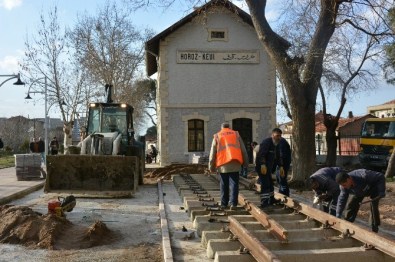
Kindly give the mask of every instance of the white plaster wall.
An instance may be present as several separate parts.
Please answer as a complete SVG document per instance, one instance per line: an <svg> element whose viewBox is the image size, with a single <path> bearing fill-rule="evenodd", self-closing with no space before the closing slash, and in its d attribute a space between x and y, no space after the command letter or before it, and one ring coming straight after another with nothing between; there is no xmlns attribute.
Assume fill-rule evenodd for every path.
<svg viewBox="0 0 395 262"><path fill-rule="evenodd" d="M223 14L209 14L206 24L202 24L201 19L187 24L176 32L166 39L168 48L166 53L167 57L168 69L169 104L233 103L272 104L275 100L275 92L272 92L275 86L274 75L275 73L274 68L267 63L269 59L263 49L261 44L258 40L254 29L240 20L236 15L227 11ZM205 50L213 50L228 51L237 50L259 50L260 58L260 64L177 64L176 59L177 50L192 50L190 49ZM208 33L208 28L226 28L228 31L229 41L207 41Z"/></svg>
<svg viewBox="0 0 395 262"><path fill-rule="evenodd" d="M198 152L188 152L186 143L187 139L186 121L192 115L205 116L205 150L200 154L209 154L213 134L219 131L222 122L241 117L253 116L253 139L259 142L268 135L276 123L276 115L275 111L276 101L275 70L257 37L254 29L249 25L242 22L238 16L223 8L223 13L209 12L206 23L199 17L171 34L160 42L160 55L158 67L158 143L161 154L161 166L176 162L188 162L193 154ZM260 64L177 64L177 50L192 50L203 50L231 51L238 50L259 50L260 58ZM226 28L228 32L228 42L216 41L208 42L208 28Z"/></svg>

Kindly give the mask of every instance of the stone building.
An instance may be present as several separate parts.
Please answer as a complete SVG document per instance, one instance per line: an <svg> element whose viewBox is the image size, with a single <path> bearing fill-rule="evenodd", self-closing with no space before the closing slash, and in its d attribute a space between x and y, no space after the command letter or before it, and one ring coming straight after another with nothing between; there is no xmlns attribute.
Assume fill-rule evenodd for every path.
<svg viewBox="0 0 395 262"><path fill-rule="evenodd" d="M221 122L228 121L232 128L239 131L251 155L250 142L255 141L260 142L263 138L269 135L271 130L276 124L276 96L275 69L257 36L250 15L228 1L214 0L197 9L146 42L146 66L148 77L157 74L157 81L158 147L160 154L161 165L190 162L195 156L208 156L213 136L220 128Z"/></svg>
<svg viewBox="0 0 395 262"><path fill-rule="evenodd" d="M395 100L392 100L380 105L370 106L367 109L368 113L380 118L389 117L395 117Z"/></svg>

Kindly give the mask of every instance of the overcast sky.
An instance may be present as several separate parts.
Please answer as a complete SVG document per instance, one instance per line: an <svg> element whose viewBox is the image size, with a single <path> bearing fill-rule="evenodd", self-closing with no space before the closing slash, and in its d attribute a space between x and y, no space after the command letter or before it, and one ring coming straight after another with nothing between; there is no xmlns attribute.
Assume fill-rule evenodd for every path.
<svg viewBox="0 0 395 262"><path fill-rule="evenodd" d="M77 14L86 12L93 13L97 10L97 7L105 4L106 0L0 0L0 75L14 74L18 73L18 62L23 56L24 45L27 35L31 36L37 30L41 13L47 14L49 9L56 4L59 12L59 19L62 26L72 27L76 20ZM31 95L34 99L26 102L25 98L28 86L15 86L11 84L15 81L10 80L0 88L0 117L8 117L20 115L31 118L44 117L44 106L43 95L39 94ZM147 27L151 28L157 33L162 31L186 15L186 6L180 7L174 6L165 11L151 8L149 12L145 10L141 10L133 15L133 22L136 27L146 28ZM342 115L347 117L348 111L353 111L355 115L362 115L366 113L366 107L369 106L382 104L388 101L395 99L395 87L387 85L383 82L377 84L377 89L369 92L360 93L349 98ZM338 106L337 98L329 98L328 105L330 110L335 110ZM52 117L58 117L58 113L51 109L49 115ZM280 122L286 121L282 114L279 114ZM0 83L7 79L1 76ZM269 4L275 2L275 0L271 0ZM337 113L333 111L329 113Z"/></svg>

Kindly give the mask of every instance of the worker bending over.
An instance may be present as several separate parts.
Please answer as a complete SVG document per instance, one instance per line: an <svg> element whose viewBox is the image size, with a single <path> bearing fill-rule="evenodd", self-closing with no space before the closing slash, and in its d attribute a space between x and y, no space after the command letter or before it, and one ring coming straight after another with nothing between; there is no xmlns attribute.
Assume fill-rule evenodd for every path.
<svg viewBox="0 0 395 262"><path fill-rule="evenodd" d="M340 218L345 210L344 219L351 222L354 222L361 204L370 203L371 209L370 218L370 222L373 232L378 232L378 227L380 224L380 216L378 207L379 203L379 199L385 197L385 178L383 173L364 169L360 169L349 172L341 172L336 175L336 181L340 186L341 191L338 200L336 212L336 217ZM370 200L363 202L364 197L366 197L369 196Z"/></svg>
<svg viewBox="0 0 395 262"><path fill-rule="evenodd" d="M323 203L323 210L328 213L334 216L336 215L336 211L337 203L340 192L339 186L336 182L336 176L338 173L344 171L339 167L325 167L318 170L310 176L311 187L315 194L315 202L319 202Z"/></svg>

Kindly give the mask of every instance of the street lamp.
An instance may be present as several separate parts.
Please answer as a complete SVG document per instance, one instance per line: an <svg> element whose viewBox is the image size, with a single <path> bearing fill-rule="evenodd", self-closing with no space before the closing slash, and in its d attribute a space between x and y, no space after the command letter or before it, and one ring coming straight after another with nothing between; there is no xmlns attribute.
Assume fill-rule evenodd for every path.
<svg viewBox="0 0 395 262"><path fill-rule="evenodd" d="M48 154L48 120L47 101L47 77L45 76L46 77L39 78L33 81L30 85L26 96L25 99L32 99L30 95L30 94L34 94L36 93L40 94L44 94L45 98L45 140L45 159ZM44 92L40 91L30 91L31 86L35 83L43 79L44 79L44 83L45 87L44 88Z"/></svg>
<svg viewBox="0 0 395 262"><path fill-rule="evenodd" d="M20 78L20 74L18 73L19 74L4 75L0 75L0 77L10 77L4 81L0 84L0 87L5 83L10 80L16 78L17 78L17 81L14 83L12 84L17 85L25 85L25 84Z"/></svg>

